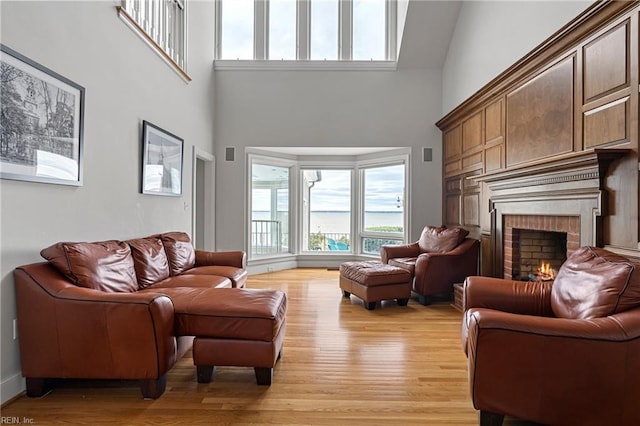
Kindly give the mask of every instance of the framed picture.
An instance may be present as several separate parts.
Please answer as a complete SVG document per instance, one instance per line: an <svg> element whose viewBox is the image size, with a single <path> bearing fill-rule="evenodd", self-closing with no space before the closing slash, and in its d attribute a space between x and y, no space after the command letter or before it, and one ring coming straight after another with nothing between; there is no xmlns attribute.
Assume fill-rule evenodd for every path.
<svg viewBox="0 0 640 426"><path fill-rule="evenodd" d="M171 196L180 196L182 192L182 177L184 140L146 121L143 121L142 152L143 161L142 172L142 194L149 194Z"/></svg>
<svg viewBox="0 0 640 426"><path fill-rule="evenodd" d="M4 45L0 44L0 93L1 97L0 128L0 178L8 179L80 186L82 182L83 166L83 140L84 88L64 77L16 52Z"/></svg>

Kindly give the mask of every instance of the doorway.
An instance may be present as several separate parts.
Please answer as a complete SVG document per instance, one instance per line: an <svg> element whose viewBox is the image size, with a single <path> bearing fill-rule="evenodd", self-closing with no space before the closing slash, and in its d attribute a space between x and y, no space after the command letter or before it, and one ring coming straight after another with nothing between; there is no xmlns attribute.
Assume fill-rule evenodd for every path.
<svg viewBox="0 0 640 426"><path fill-rule="evenodd" d="M192 222L192 238L194 243L194 247L198 250L202 250L215 251L215 157L209 153L202 151L194 146L193 149L193 157L192 178L193 182L192 201L192 211L193 215Z"/></svg>

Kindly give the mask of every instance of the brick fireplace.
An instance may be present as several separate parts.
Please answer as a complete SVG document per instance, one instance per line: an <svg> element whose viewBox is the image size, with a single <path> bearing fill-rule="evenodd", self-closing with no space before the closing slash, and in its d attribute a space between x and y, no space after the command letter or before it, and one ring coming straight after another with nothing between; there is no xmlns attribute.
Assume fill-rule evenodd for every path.
<svg viewBox="0 0 640 426"><path fill-rule="evenodd" d="M569 254L580 247L580 216L519 215L505 215L503 219L503 227L504 239L503 243L504 263L504 278L511 279L530 279L529 275L534 274L542 262L549 264L553 269L557 270Z"/></svg>
<svg viewBox="0 0 640 426"><path fill-rule="evenodd" d="M603 238L608 206L608 192L605 185L605 178L610 163L627 154L628 150L597 149L592 151L574 153L558 158L475 176L472 178L481 183L488 195L491 221L491 244L494 275L510 279L520 279L531 271L541 259L552 260L558 267L565 258L578 248L585 245L602 247L605 243ZM523 245L527 249L522 252Z"/></svg>

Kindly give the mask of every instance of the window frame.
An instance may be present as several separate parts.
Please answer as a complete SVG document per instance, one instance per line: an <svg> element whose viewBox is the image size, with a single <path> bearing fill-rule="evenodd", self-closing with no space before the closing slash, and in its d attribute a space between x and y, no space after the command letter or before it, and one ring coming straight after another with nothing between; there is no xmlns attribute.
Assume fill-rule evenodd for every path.
<svg viewBox="0 0 640 426"><path fill-rule="evenodd" d="M298 202L298 186L296 177L298 176L298 168L296 162L280 158L263 155L247 153L247 169L246 188L245 195L247 206L245 217L246 241L248 260L254 261L293 256L297 251L297 238L294 238L294 233L297 229L298 214L295 207ZM253 181L252 177L253 167L256 164L288 168L288 197L289 201L288 206L288 251L261 255L253 255L252 238L253 190Z"/></svg>
<svg viewBox="0 0 640 426"><path fill-rule="evenodd" d="M269 18L268 12L270 0L254 0L254 56L253 60L241 59L220 59L221 49L221 22L222 18L221 7L221 0L215 0L215 42L214 63L215 69L228 70L249 69L266 70L342 70L359 70L363 69L382 70L395 70L397 66L397 0L386 0L385 51L387 56L382 60L352 60L353 0L339 0L339 9L338 60L310 60L310 0L297 0L297 39L296 60L268 59Z"/></svg>
<svg viewBox="0 0 640 426"><path fill-rule="evenodd" d="M356 187L357 179L356 180L357 169L353 162L328 161L322 162L300 162L298 166L299 202L296 210L299 218L296 236L297 242L299 249L296 254L317 256L318 255L335 255L356 254L355 233L357 220L356 210L357 202L355 194L357 193ZM348 251L337 251L334 253L326 251L315 252L306 248L304 242L304 207L303 202L305 189L303 184L304 174L308 170L331 170L348 171L350 175L350 213L349 234L351 243Z"/></svg>
<svg viewBox="0 0 640 426"><path fill-rule="evenodd" d="M409 220L408 213L410 210L409 183L410 169L409 155L403 155L386 159L379 159L358 163L358 189L359 193L358 202L358 208L359 218L356 239L357 237L358 251L359 255L372 255L364 252L364 240L368 238L375 239L397 240L405 244L408 240ZM404 186L402 195L403 209L403 233L398 233L384 232L366 231L364 227L365 225L365 180L364 175L366 170L394 166L397 165L404 165Z"/></svg>

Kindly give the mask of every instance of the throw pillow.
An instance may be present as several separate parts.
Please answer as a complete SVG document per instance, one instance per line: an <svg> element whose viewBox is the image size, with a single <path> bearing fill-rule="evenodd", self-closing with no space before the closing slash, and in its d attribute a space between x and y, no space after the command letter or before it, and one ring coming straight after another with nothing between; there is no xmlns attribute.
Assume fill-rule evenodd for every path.
<svg viewBox="0 0 640 426"><path fill-rule="evenodd" d="M173 277L195 266L195 252L189 236L183 232L169 232L160 235L168 259L170 272Z"/></svg>
<svg viewBox="0 0 640 426"><path fill-rule="evenodd" d="M79 286L107 292L134 292L139 290L134 268L134 263L129 246L122 242L111 240L100 242L88 243L84 242L76 243L57 243L41 251L41 255L46 259L64 275Z"/></svg>
<svg viewBox="0 0 640 426"><path fill-rule="evenodd" d="M452 228L438 227L426 226L423 230L420 238L418 244L422 253L428 252L433 253L444 253L452 250L460 244L470 232L462 228Z"/></svg>
<svg viewBox="0 0 640 426"><path fill-rule="evenodd" d="M582 247L574 252L561 267L552 287L551 300L551 306L555 316L562 318L581 319L587 319L607 316L640 306L640 265L634 263L623 257L604 249L593 247Z"/></svg>
<svg viewBox="0 0 640 426"><path fill-rule="evenodd" d="M134 265L138 283L140 290L169 277L170 273L168 259L161 239L157 236L154 237L140 238L127 241L130 247L134 261Z"/></svg>

